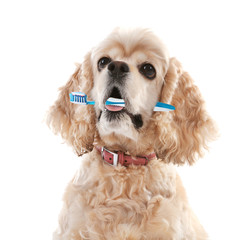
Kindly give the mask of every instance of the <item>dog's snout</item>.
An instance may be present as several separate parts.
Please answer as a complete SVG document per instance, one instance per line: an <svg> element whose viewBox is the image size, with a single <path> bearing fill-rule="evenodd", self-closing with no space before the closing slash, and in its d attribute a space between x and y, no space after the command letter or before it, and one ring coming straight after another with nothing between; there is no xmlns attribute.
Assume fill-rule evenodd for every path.
<svg viewBox="0 0 252 240"><path fill-rule="evenodd" d="M122 77L129 72L129 68L128 64L124 63L126 62L118 61L112 61L108 66L109 73L114 77Z"/></svg>

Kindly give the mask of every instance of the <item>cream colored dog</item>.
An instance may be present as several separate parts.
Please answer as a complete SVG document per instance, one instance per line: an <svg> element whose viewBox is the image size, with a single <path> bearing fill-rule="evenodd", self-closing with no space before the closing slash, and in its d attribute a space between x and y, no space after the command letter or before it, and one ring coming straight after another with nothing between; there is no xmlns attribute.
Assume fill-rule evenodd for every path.
<svg viewBox="0 0 252 240"><path fill-rule="evenodd" d="M201 156L203 149L207 147L207 142L214 138L216 132L213 122L205 110L204 102L198 89L194 84L188 73L184 72L179 62L174 58L169 57L163 44L154 34L147 30L141 29L127 30L117 29L97 47L87 54L84 61L77 69L65 86L61 88L58 100L51 108L48 117L48 123L56 133L60 133L67 143L71 145L79 156L83 155L82 166L67 187L64 199L64 206L59 219L59 228L54 235L54 239L66 240L97 239L129 239L133 240L154 239L178 240L193 239L207 239L207 234L189 207L185 191L175 169L174 164L194 163L195 159ZM95 101L95 106L83 106L70 103L69 98L69 92L84 92L91 100ZM177 108L172 112L152 112L158 101L171 104ZM106 100L110 97L120 98L125 101L125 107L105 105Z"/></svg>

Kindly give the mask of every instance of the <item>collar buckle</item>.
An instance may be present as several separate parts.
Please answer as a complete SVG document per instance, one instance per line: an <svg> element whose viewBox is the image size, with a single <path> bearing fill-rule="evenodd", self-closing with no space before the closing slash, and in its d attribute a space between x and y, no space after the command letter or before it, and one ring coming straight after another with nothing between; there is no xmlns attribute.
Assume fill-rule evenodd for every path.
<svg viewBox="0 0 252 240"><path fill-rule="evenodd" d="M109 161L104 161L107 163L112 166L117 166L118 164L118 158L119 160L118 154L110 151L104 147L102 147L101 150L101 156L103 160L105 160L104 157L104 153L103 155L104 151L105 151L111 154L113 155L111 156L113 156L111 160L112 160L112 163L107 162Z"/></svg>

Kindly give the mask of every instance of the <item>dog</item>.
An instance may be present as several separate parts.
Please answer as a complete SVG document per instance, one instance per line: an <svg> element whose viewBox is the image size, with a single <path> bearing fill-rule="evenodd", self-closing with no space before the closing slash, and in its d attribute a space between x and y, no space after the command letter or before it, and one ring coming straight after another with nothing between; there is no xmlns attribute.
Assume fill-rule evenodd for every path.
<svg viewBox="0 0 252 240"><path fill-rule="evenodd" d="M64 205L59 218L59 228L54 234L54 239L66 240L101 239L117 240L121 239L134 240L156 239L185 240L198 240L209 239L206 232L189 206L185 190L177 173L175 165L192 164L203 155L204 150L208 148L208 142L216 137L216 128L214 122L206 111L204 101L197 87L188 73L184 71L179 61L169 57L166 47L157 36L147 29L126 29L117 28L104 40L96 47L86 54L83 63L79 65L65 86L61 87L58 99L49 111L47 120L50 127L56 134L60 134L65 141L72 146L77 155L83 157L81 166L69 184L64 195ZM69 94L76 91L85 93L89 99L95 101L95 106L86 106L70 103ZM174 112L152 111L158 101L171 104L177 108ZM109 97L124 99L125 107L105 104Z"/></svg>

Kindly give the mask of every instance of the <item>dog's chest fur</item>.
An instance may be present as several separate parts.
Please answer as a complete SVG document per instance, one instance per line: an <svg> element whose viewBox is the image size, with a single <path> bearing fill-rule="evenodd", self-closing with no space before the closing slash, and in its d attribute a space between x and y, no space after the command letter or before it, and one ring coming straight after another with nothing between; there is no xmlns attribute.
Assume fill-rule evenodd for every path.
<svg viewBox="0 0 252 240"><path fill-rule="evenodd" d="M65 195L65 209L62 213L61 221L61 226L65 236L69 233L73 239L155 239L159 238L163 240L162 236L168 236L167 233L171 236L177 235L179 231L172 230L172 224L177 225L177 221L181 221L181 226L185 218L183 215L179 216L178 211L182 212L187 208L176 194L177 181L180 181L177 177L175 169L172 165L166 164L159 160L153 160L147 166L113 167L103 162L96 150L94 150L83 158L82 165L69 185ZM176 210L176 219L173 219Z"/></svg>

